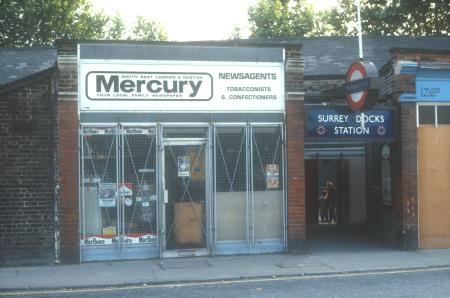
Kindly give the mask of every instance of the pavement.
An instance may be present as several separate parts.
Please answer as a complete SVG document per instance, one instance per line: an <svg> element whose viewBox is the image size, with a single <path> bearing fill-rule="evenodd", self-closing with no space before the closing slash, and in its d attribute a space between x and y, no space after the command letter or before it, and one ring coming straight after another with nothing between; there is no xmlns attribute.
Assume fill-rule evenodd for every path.
<svg viewBox="0 0 450 298"><path fill-rule="evenodd" d="M138 285L171 284L190 282L222 281L312 275L348 274L352 273L392 271L450 267L450 249L442 249L407 251L401 251L381 245L366 239L318 240L306 242L301 249L295 249L286 254L242 255L236 256L221 256L143 260L100 262L66 265L6 267L0 268L0 294L12 291L114 287Z"/></svg>

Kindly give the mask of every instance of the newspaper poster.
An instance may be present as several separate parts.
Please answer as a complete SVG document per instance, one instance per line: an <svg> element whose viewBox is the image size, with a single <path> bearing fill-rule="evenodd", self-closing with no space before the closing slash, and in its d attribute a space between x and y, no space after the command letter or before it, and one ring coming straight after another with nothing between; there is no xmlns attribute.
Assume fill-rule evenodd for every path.
<svg viewBox="0 0 450 298"><path fill-rule="evenodd" d="M115 207L116 205L116 184L114 183L99 183L99 206L102 207Z"/></svg>
<svg viewBox="0 0 450 298"><path fill-rule="evenodd" d="M266 181L267 189L278 189L279 187L279 165L277 164L267 164L266 167Z"/></svg>
<svg viewBox="0 0 450 298"><path fill-rule="evenodd" d="M190 175L190 156L178 156L178 177L189 177Z"/></svg>

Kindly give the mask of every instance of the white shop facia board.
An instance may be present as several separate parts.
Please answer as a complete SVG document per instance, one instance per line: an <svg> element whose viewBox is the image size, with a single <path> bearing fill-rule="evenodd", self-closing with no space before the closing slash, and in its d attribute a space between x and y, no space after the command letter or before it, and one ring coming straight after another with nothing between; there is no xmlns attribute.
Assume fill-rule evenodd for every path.
<svg viewBox="0 0 450 298"><path fill-rule="evenodd" d="M79 59L79 97L80 111L136 111L169 112L184 111L215 112L277 112L284 111L284 64L280 62L237 62L171 61Z"/></svg>

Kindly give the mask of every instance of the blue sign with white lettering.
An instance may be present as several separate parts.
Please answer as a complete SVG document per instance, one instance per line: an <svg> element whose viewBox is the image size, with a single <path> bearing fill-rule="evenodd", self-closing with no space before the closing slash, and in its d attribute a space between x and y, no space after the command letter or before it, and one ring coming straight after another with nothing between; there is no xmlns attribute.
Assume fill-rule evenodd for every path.
<svg viewBox="0 0 450 298"><path fill-rule="evenodd" d="M386 141L395 139L395 109L374 109L361 112L352 112L348 109L344 108L306 108L306 138L314 138L315 140L346 139L346 140L353 139L370 141L371 140L379 140Z"/></svg>

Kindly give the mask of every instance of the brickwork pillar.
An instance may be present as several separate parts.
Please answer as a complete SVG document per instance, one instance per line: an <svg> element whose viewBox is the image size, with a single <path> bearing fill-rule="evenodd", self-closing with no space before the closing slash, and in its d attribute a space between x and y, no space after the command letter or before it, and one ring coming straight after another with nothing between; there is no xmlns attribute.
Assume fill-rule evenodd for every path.
<svg viewBox="0 0 450 298"><path fill-rule="evenodd" d="M417 157L418 159L417 144L416 111L416 103L400 103L398 110L399 130L398 141L394 146L394 173L393 182L394 198L393 202L394 212L395 236L397 247L404 250L413 250L418 249L418 188Z"/></svg>
<svg viewBox="0 0 450 298"><path fill-rule="evenodd" d="M79 240L79 181L78 118L78 105L77 56L77 47L76 43L57 43L57 50L58 75L57 84L58 114L58 130L57 165L59 181L58 180L59 191L58 195L59 201L59 243L60 259L62 263L80 263Z"/></svg>
<svg viewBox="0 0 450 298"><path fill-rule="evenodd" d="M393 170L393 192L392 205L394 213L394 228L395 242L397 247L403 250L415 250L419 248L418 209L418 151L416 102L411 102L401 101L400 98L405 94L415 94L416 90L416 75L412 73L400 71L399 73L395 73L392 82L392 89L393 95L397 100L397 141L393 146L392 154ZM412 57L391 51L394 65L400 60L404 60L411 61L419 57Z"/></svg>
<svg viewBox="0 0 450 298"><path fill-rule="evenodd" d="M303 107L304 95L302 91L303 87L303 81L304 63L299 49L286 49L286 119L287 141L287 216L288 249L297 248L305 238L306 231L305 202L305 181L304 158L304 111Z"/></svg>

